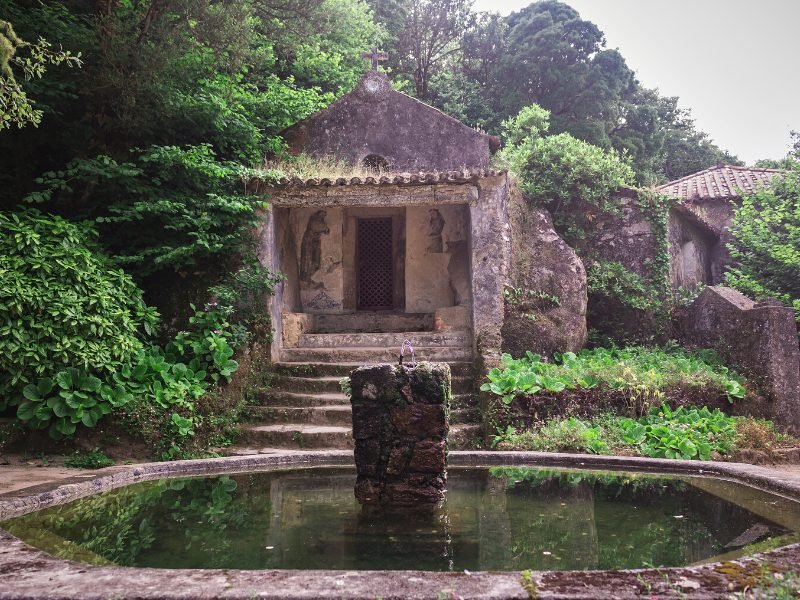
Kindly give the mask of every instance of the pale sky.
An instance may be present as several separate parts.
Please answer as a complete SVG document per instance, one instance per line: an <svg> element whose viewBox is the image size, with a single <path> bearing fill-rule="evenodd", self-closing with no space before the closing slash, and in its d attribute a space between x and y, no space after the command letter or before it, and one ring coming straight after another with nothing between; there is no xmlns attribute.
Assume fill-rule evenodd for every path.
<svg viewBox="0 0 800 600"><path fill-rule="evenodd" d="M582 18L594 22L605 34L608 48L618 48L643 85L650 88L658 88L663 96L679 96L679 106L691 109L698 128L708 133L715 143L751 164L759 158L782 158L788 150L790 129L800 130L800 0L562 0L579 12ZM499 12L505 15L529 5L531 0L475 0L475 10Z"/></svg>

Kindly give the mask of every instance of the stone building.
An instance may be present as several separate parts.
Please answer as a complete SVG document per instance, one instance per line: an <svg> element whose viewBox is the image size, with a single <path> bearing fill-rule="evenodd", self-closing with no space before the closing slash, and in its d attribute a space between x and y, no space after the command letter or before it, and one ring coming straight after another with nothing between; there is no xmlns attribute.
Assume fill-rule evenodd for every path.
<svg viewBox="0 0 800 600"><path fill-rule="evenodd" d="M366 168L375 175L354 178L287 180L264 191L270 206L262 224L261 260L286 276L272 299L271 312L275 332L271 353L279 376L274 382L270 404L288 416L289 423L264 426L258 442L272 444L287 430L300 432L307 445L336 445L351 446L347 400L338 396L338 379L360 364L397 361L404 341L409 339L416 358L450 363L453 374L454 407L451 446L476 435L479 421L475 394L475 373L485 368L484 359L496 364L499 359L504 287L509 267L510 241L507 222L509 183L507 173L489 169L491 138L392 88L386 75L374 69L367 72L355 89L327 108L283 132L291 152L320 157L331 156ZM297 406L303 406L316 430L298 414Z"/></svg>
<svg viewBox="0 0 800 600"><path fill-rule="evenodd" d="M670 216L670 226L671 280L674 288L695 289L699 284L718 285L724 281L724 272L732 260L726 246L732 240L729 231L736 206L740 203L742 193L748 194L769 183L780 170L724 165L719 165L659 186L656 191L678 201Z"/></svg>
<svg viewBox="0 0 800 600"><path fill-rule="evenodd" d="M476 436L480 421L477 389L486 370L499 364L502 351L524 347L537 351L536 340L542 340L542 351L579 349L585 340L586 283L581 261L553 231L550 219L540 214L533 225L515 217L522 201L507 173L489 168L493 139L421 102L392 89L387 76L375 69L368 71L352 93L283 132L291 152L318 157L334 157L351 165L360 165L374 175L350 178L285 180L264 190L269 206L261 230L260 260L286 277L270 301L273 326L272 360L279 375L273 382L269 410L287 415L288 423L261 426L258 443L272 443L287 431L300 432L308 446L323 430L339 436L349 418L335 380L362 363L397 362L404 340L410 341L416 359L449 362L453 376L450 448ZM545 294L558 294L564 301L540 311L543 317L535 322L522 318L506 304L510 289L534 284ZM322 427L312 433L307 424L293 422L301 413ZM559 339L571 335L565 346Z"/></svg>
<svg viewBox="0 0 800 600"><path fill-rule="evenodd" d="M375 176L334 179L287 180L268 192L271 213L264 233L271 266L287 277L274 299L273 310L276 334L272 357L277 360L340 355L355 362L371 358L369 349L358 352L355 348L374 348L374 357L397 359L403 337L377 334L437 332L411 340L418 358L472 361L479 344L488 345L502 318L502 290L508 262L507 207L508 175L489 169L489 137L418 101L392 89L385 73L370 70L352 93L284 132L290 151L315 156L331 155L349 162L375 168ZM318 352L304 352L304 333L329 333ZM330 337L344 333L376 334L373 338ZM360 346L341 345L356 340L365 342Z"/></svg>

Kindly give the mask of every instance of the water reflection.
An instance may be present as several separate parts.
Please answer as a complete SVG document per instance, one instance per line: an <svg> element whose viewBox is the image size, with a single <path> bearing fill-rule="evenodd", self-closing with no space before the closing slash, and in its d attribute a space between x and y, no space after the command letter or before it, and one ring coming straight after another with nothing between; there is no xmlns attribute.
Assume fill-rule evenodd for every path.
<svg viewBox="0 0 800 600"><path fill-rule="evenodd" d="M728 558L794 541L800 528L800 510L796 503L726 482L627 474L517 468L451 469L446 503L435 511L386 513L361 507L353 498L354 471L345 469L300 470L142 483L3 522L2 527L29 543L59 557L100 564L172 568L407 569L440 570L601 569L688 565L720 555Z"/></svg>

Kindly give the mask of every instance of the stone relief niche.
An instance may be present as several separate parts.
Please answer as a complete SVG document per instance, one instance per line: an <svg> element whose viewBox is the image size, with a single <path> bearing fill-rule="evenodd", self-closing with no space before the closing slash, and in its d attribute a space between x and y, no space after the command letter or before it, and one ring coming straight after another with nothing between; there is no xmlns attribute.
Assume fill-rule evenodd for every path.
<svg viewBox="0 0 800 600"><path fill-rule="evenodd" d="M438 209L430 209L429 212L430 217L428 227L428 244L426 250L428 254L433 254L442 253L444 249L442 237L442 232L445 225L445 221Z"/></svg>
<svg viewBox="0 0 800 600"><path fill-rule="evenodd" d="M291 221L295 237L301 241L296 249L298 267L299 290L302 310L306 312L341 312L343 293L342 241L342 210L338 208L315 209L297 208L291 211Z"/></svg>
<svg viewBox="0 0 800 600"><path fill-rule="evenodd" d="M408 206L407 217L407 271L410 275L406 282L407 312L433 312L437 309L462 305L471 305L471 288L468 207L464 205Z"/></svg>

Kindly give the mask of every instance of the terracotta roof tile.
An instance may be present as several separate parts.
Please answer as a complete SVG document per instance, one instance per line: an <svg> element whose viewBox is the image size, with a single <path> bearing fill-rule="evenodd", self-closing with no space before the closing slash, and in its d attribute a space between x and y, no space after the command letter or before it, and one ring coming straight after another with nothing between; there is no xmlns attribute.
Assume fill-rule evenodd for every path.
<svg viewBox="0 0 800 600"><path fill-rule="evenodd" d="M312 178L304 179L296 177L281 179L271 185L271 187L288 188L326 186L396 185L427 185L449 183L469 183L485 177L501 175L507 172L503 170L485 169L468 169L459 171L426 172L414 173L401 173L376 177L360 177L331 179L327 178Z"/></svg>
<svg viewBox="0 0 800 600"><path fill-rule="evenodd" d="M781 171L776 169L756 168L727 165L718 165L657 187L658 191L671 197L684 201L739 197L741 192L751 193L760 185L767 185L772 178Z"/></svg>

